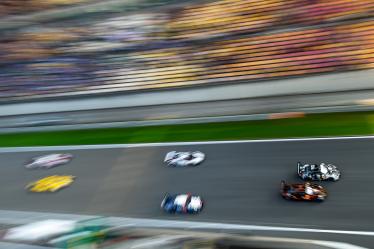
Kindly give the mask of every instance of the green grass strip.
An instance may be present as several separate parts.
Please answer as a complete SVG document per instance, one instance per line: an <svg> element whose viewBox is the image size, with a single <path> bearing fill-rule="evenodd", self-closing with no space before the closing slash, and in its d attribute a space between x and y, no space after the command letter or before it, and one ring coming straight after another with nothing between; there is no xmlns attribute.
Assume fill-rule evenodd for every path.
<svg viewBox="0 0 374 249"><path fill-rule="evenodd" d="M301 137L340 136L361 135L369 135L374 134L374 112L359 112L353 113L315 114L300 118L268 120L216 123L176 125L123 128L97 129L64 131L5 134L0 134L0 146L31 146L54 145L72 145L95 144L130 143L155 142L194 141L225 140L255 139L278 138Z"/></svg>

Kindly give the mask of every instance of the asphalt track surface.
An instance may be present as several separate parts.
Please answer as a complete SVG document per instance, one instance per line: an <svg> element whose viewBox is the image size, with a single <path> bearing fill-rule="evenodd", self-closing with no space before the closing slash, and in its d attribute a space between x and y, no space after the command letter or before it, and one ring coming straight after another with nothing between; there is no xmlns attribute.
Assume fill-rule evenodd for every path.
<svg viewBox="0 0 374 249"><path fill-rule="evenodd" d="M104 215L143 218L172 219L275 226L344 230L373 231L374 169L373 160L374 139L351 139L347 140L324 140L271 142L150 147L64 151L73 153L76 157L69 164L48 170L26 170L22 164L32 157L44 154L43 152L26 152L0 153L1 166L0 171L0 209L11 210ZM280 180L284 179L291 182L301 182L296 173L296 164L298 160L305 162L331 162L339 166L343 175L339 182L322 182L329 194L328 199L322 203L293 202L282 199L279 193ZM166 215L160 209L160 202L166 192L173 193L183 193L188 192L200 195L206 200L206 207L200 215ZM42 193L29 193L23 189L27 183L52 174L71 174L77 176L76 181L68 188L54 194ZM165 153L171 150L185 151L198 150L205 152L207 156L206 161L198 167L184 168L168 168L162 163ZM372 239L369 244L374 243Z"/></svg>

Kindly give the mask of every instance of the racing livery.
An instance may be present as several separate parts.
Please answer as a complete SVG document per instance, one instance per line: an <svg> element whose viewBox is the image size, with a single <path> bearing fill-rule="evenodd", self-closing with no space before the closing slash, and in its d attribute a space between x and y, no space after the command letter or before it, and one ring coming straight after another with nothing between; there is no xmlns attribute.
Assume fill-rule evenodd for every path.
<svg viewBox="0 0 374 249"><path fill-rule="evenodd" d="M203 201L200 196L196 196L189 194L176 194L174 195L166 194L161 204L161 208L166 212L171 213L180 213L195 214L201 212L202 209L204 204Z"/></svg>
<svg viewBox="0 0 374 249"><path fill-rule="evenodd" d="M321 186L319 185L313 184L309 182L293 184L288 184L287 185L285 181L281 181L281 188L280 192L283 198L290 200L305 201L323 201L327 197L327 193L325 189Z"/></svg>
<svg viewBox="0 0 374 249"><path fill-rule="evenodd" d="M193 152L182 152L170 151L165 157L164 162L169 166L195 166L203 162L205 158L205 154L201 152L197 151Z"/></svg>
<svg viewBox="0 0 374 249"><path fill-rule="evenodd" d="M29 169L39 168L43 168L47 169L50 168L70 162L73 157L71 154L63 153L65 154L60 153L60 154L55 153L57 154L51 154L33 158L28 162L24 166Z"/></svg>
<svg viewBox="0 0 374 249"><path fill-rule="evenodd" d="M75 176L67 175L52 175L54 176L49 176L41 179L37 181L31 183L26 186L25 188L31 192L55 192L59 190L72 184L75 178Z"/></svg>
<svg viewBox="0 0 374 249"><path fill-rule="evenodd" d="M300 177L305 180L314 180L318 181L329 180L336 181L340 179L340 172L336 166L332 164L328 164L322 163L320 165L314 164L303 164L299 162L298 161L297 168L297 172Z"/></svg>

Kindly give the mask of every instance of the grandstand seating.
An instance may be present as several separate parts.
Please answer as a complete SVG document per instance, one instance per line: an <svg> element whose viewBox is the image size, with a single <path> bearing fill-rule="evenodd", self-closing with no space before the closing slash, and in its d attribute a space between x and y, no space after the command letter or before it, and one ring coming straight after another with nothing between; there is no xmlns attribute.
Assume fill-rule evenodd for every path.
<svg viewBox="0 0 374 249"><path fill-rule="evenodd" d="M0 17L4 17L10 15L17 15L33 13L39 11L55 8L61 6L69 6L89 1L94 1L92 0L0 0Z"/></svg>
<svg viewBox="0 0 374 249"><path fill-rule="evenodd" d="M359 16L368 16L373 14L374 8L374 2L370 0L361 0L357 1L347 0L318 0L314 1L306 0L259 0L255 1L241 0L223 0L211 2L206 4L193 5L185 8L176 13L169 23L169 29L175 34L175 38L190 38L211 35L219 35L236 32L253 32L283 26L294 24L316 24L331 21L346 19Z"/></svg>
<svg viewBox="0 0 374 249"><path fill-rule="evenodd" d="M301 75L357 69L367 69L374 68L374 38L373 21L352 24L332 26L298 31L290 31L281 33L213 42L206 45L187 46L129 53L126 57L127 62L121 65L127 70L111 69L97 72L97 78L110 85L110 88L117 87L126 87L130 89L156 87L163 87L243 80L251 80ZM106 84L90 88L92 89L107 88Z"/></svg>
<svg viewBox="0 0 374 249"><path fill-rule="evenodd" d="M38 29L9 38L6 42L0 43L0 58L2 70L0 70L0 97L24 97L36 95L71 92L135 90L213 84L218 83L245 82L342 71L368 69L374 69L374 21L369 18L373 10L374 2L367 0L313 0L260 0L256 1L232 0L222 0L182 7L175 11L170 6L156 16L148 12L137 14L137 21L130 24L131 17L126 19L106 19L94 22L88 27L75 27L71 24L54 29ZM95 49L112 43L120 47L115 49ZM171 13L170 18L164 18L167 13ZM137 39L125 39L132 35ZM149 34L146 25L150 25ZM114 35L108 39L112 31Z"/></svg>

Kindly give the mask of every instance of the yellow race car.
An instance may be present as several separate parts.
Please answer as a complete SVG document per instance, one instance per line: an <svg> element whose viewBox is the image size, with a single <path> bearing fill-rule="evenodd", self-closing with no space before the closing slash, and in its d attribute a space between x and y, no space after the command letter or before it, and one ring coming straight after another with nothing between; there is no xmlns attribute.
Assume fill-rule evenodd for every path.
<svg viewBox="0 0 374 249"><path fill-rule="evenodd" d="M30 191L31 192L55 192L59 190L72 184L75 178L75 176L69 175L52 175L31 183L26 186L26 189Z"/></svg>

